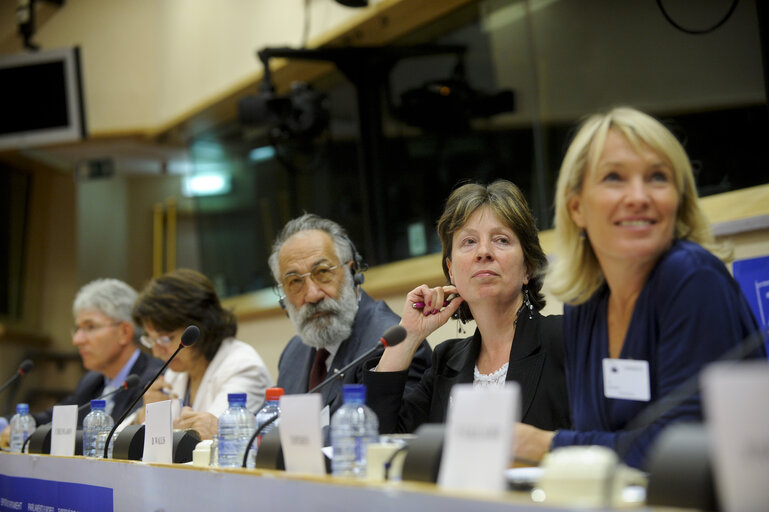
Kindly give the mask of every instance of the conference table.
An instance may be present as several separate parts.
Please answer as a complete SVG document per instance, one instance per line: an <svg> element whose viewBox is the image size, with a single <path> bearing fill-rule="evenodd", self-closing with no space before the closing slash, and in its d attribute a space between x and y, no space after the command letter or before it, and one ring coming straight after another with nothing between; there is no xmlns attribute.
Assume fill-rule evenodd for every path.
<svg viewBox="0 0 769 512"><path fill-rule="evenodd" d="M76 512L142 511L251 510L275 512L318 511L391 512L420 511L460 512L527 511L563 511L571 508L555 507L533 502L529 492L512 491L475 493L447 490L431 484L404 482L375 483L324 476L301 475L278 471L232 468L216 468L198 467L186 464L151 464L134 461L91 459L78 456L68 457L0 452L0 511L55 512Z"/></svg>

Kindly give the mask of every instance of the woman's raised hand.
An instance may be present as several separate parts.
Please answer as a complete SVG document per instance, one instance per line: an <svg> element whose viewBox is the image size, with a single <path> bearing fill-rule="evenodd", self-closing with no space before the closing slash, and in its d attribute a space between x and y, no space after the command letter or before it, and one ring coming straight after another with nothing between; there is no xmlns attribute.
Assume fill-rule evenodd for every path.
<svg viewBox="0 0 769 512"><path fill-rule="evenodd" d="M386 348L377 368L377 371L400 371L408 368L417 348L426 337L448 321L463 301L457 294L455 286L448 286L431 288L426 285L422 285L408 293L401 321L401 325L407 330L407 336L403 342L393 347ZM444 308L443 304L451 294L455 294L455 298L449 301Z"/></svg>
<svg viewBox="0 0 769 512"><path fill-rule="evenodd" d="M446 323L459 307L463 300L458 294L456 287L452 285L443 286L431 288L426 285L421 285L410 292L407 296L401 323L408 332L408 338L413 335L421 340Z"/></svg>

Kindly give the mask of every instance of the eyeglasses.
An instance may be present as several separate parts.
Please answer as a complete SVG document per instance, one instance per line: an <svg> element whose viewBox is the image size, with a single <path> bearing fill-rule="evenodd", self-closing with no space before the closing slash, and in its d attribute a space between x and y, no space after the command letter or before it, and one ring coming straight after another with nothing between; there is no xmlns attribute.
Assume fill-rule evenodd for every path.
<svg viewBox="0 0 769 512"><path fill-rule="evenodd" d="M143 335L139 338L142 345L149 349L153 349L154 343L164 347L170 345L172 341L172 337L166 336L161 336L157 338L153 338L147 335Z"/></svg>
<svg viewBox="0 0 769 512"><path fill-rule="evenodd" d="M87 324L79 326L75 326L71 328L71 336L74 338L76 334L80 331L87 336L89 336L95 332L102 329L116 326L121 324L123 322L115 322L107 324Z"/></svg>
<svg viewBox="0 0 769 512"><path fill-rule="evenodd" d="M296 294L302 291L305 283L305 278L309 276L316 284L326 284L332 281L336 270L342 265L327 266L329 265L317 265L312 271L302 274L290 273L285 275L282 279L282 286L285 292L291 294Z"/></svg>

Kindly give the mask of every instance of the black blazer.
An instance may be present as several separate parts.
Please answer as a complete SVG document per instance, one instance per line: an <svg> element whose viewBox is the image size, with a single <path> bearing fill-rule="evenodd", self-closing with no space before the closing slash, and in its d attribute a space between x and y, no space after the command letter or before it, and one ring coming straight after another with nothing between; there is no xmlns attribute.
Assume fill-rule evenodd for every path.
<svg viewBox="0 0 769 512"><path fill-rule="evenodd" d="M351 335L341 343L334 357L328 374L331 375L335 369L340 369L376 345L384 332L390 327L399 323L400 319L383 301L375 301L361 289L361 295ZM299 336L294 336L283 351L279 360L278 387L283 387L286 394L298 394L307 392L310 371L315 357L316 349L305 344ZM342 379L336 380L321 390L322 406L329 405L331 415L342 405L342 384L362 383L364 370L362 364L346 373ZM404 385L408 388L415 386L430 363L431 350L427 342L423 341L418 349L410 367L404 377ZM383 349L379 349L371 356L377 360L381 357Z"/></svg>
<svg viewBox="0 0 769 512"><path fill-rule="evenodd" d="M434 347L432 367L427 370L418 386L404 395L404 372L366 372L364 381L367 386L367 403L377 414L380 424L380 433L412 432L424 423L443 423L446 419L451 389L456 383L472 383L474 369L481 347L481 333L477 329L473 336L463 339L448 340ZM521 421L546 430L570 427L570 411L565 377L562 326L561 315L544 317L536 312L531 320L524 312L519 319L511 350L506 380L519 382L521 392ZM372 369L376 362L371 361L366 366Z"/></svg>
<svg viewBox="0 0 769 512"><path fill-rule="evenodd" d="M113 395L114 405L111 415L115 421L121 416L136 397L140 395L143 388L162 366L164 362L142 351L128 373L138 375L140 380L139 385L129 390L122 391ZM104 388L104 375L95 371L89 371L82 377L73 393L56 404L59 405L81 405L88 404L93 399L99 398ZM38 426L52 422L53 408L33 415ZM86 407L78 413L78 428L82 427L83 418L91 411Z"/></svg>

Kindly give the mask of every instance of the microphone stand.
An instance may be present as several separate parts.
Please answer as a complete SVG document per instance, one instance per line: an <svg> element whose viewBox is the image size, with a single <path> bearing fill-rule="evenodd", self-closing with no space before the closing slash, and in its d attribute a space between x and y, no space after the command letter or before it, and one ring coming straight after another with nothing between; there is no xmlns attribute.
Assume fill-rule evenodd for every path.
<svg viewBox="0 0 769 512"><path fill-rule="evenodd" d="M625 426L624 430L628 432L627 436L619 440L615 449L621 461L625 458L646 429L667 413L698 392L700 387L700 370L688 378L670 393L651 404L643 410ZM727 350L710 363L720 362L739 361L749 358L765 343L765 339L769 337L769 328L764 327L750 334L733 347Z"/></svg>
<svg viewBox="0 0 769 512"><path fill-rule="evenodd" d="M23 367L19 367L14 375L6 382L0 387L0 392L4 391L5 389L18 380L28 372ZM30 367L32 363L28 360L25 360L22 364L26 363L30 363Z"/></svg>
<svg viewBox="0 0 769 512"><path fill-rule="evenodd" d="M105 442L103 458L107 459L109 446L110 441L118 427L133 410L136 405L150 387L155 381L159 375L163 373L169 364L185 345L183 344L184 340L182 340L178 347L168 360L163 365L157 373L156 376L147 383L142 391L125 411L121 416L119 420L115 422L107 437ZM192 343L187 344L191 345Z"/></svg>
<svg viewBox="0 0 769 512"><path fill-rule="evenodd" d="M380 338L379 342L363 354L340 369L334 370L333 374L329 376L317 385L308 391L308 394L317 392L325 387L329 384L337 379L343 379L347 371L364 361L385 345ZM273 423L278 419L279 415L276 413L260 426L255 431L247 443L242 464L243 469L247 467L248 454L255 440L258 436L265 428Z"/></svg>
<svg viewBox="0 0 769 512"><path fill-rule="evenodd" d="M15 382L20 379L22 373L16 372L10 379L1 386L0 387L0 392L4 391L5 389Z"/></svg>

